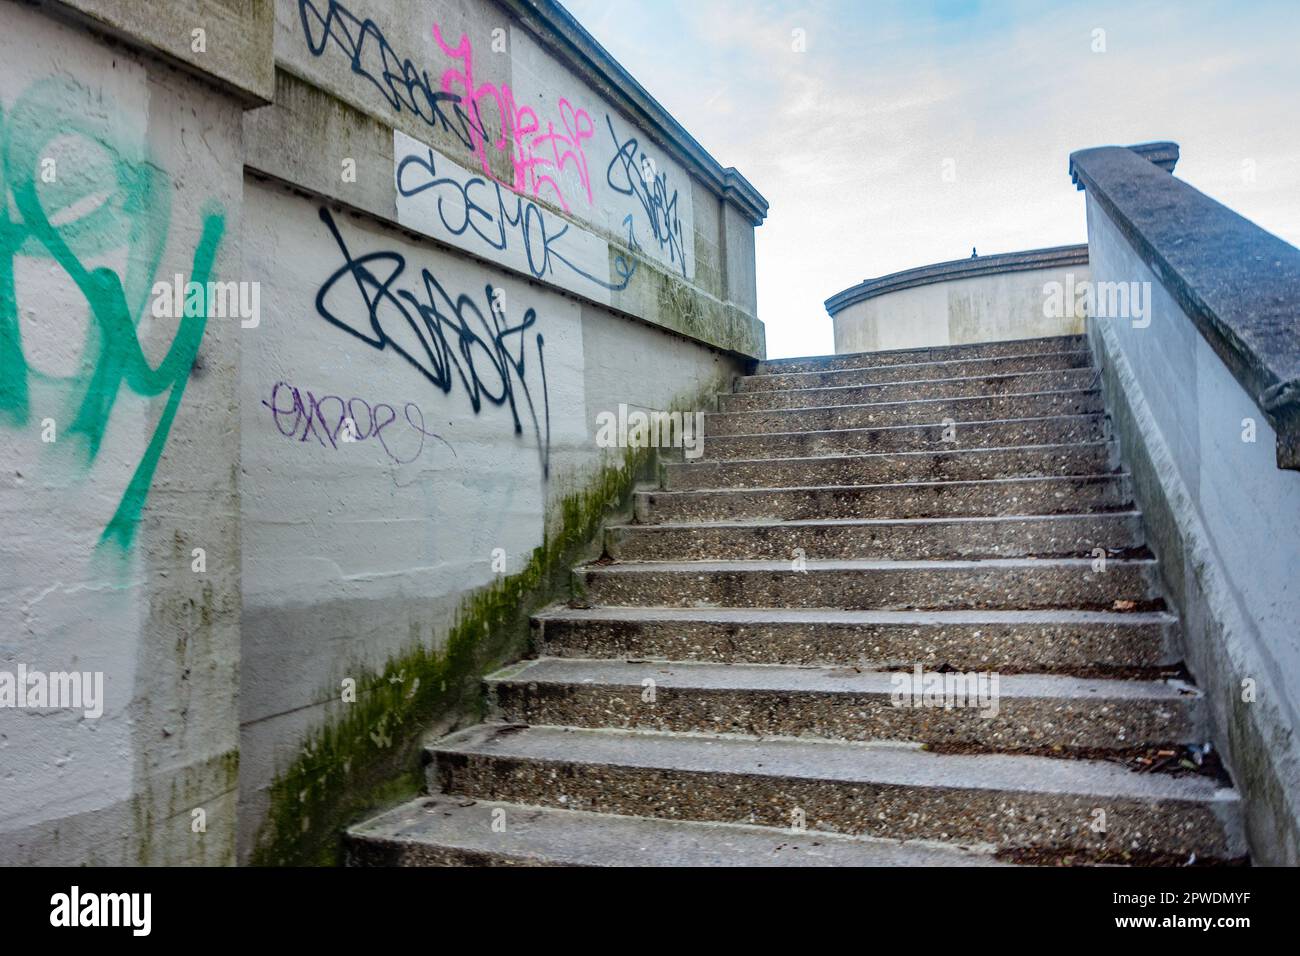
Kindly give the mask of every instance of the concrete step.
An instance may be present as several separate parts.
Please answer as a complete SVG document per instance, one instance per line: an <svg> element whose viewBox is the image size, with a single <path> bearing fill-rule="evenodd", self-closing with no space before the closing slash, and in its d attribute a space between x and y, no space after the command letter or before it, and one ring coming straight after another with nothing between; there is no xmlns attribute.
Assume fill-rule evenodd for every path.
<svg viewBox="0 0 1300 956"><path fill-rule="evenodd" d="M1045 514L1091 512L1127 509L1132 501L1127 475L1089 475L1054 477L771 488L688 491L647 491L634 494L636 520L645 524L691 521L709 522L747 519L798 520L825 518L875 518Z"/></svg>
<svg viewBox="0 0 1300 956"><path fill-rule="evenodd" d="M799 822L811 830L884 837L992 845L1004 850L1029 847L1107 857L1120 853L1185 858L1194 853L1200 861L1235 859L1245 854L1237 793L1206 778L1134 773L1112 762L1000 754L935 754L913 745L744 738L484 724L469 728L430 746L430 787L449 794L594 812L786 827Z"/></svg>
<svg viewBox="0 0 1300 956"><path fill-rule="evenodd" d="M852 519L733 523L729 522L620 525L606 529L605 553L619 561L710 560L793 560L801 553L808 559L862 559L1026 557L1092 557L1096 548L1105 549L1109 556L1129 555L1144 543L1140 514L1134 510L1108 513L1025 516L883 519Z"/></svg>
<svg viewBox="0 0 1300 956"><path fill-rule="evenodd" d="M944 452L956 450L1101 441L1107 438L1106 420L1103 414L1088 414L971 422L948 426L938 423L873 428L835 429L820 431L771 432L748 435L708 436L703 444L703 459L760 459L915 451Z"/></svg>
<svg viewBox="0 0 1300 956"><path fill-rule="evenodd" d="M1178 661L1175 617L1164 612L1106 612L1063 610L850 611L833 609L667 608L578 608L556 607L534 617L535 645L549 656L834 666L855 665L867 669L909 668L919 661L926 667L948 666L961 670L995 669L1004 672L1111 674L1166 667Z"/></svg>
<svg viewBox="0 0 1300 956"><path fill-rule="evenodd" d="M999 395L1089 389L1096 385L1098 374L1096 369L1086 367L957 378L893 382L868 385L845 385L827 388L786 388L769 391L752 390L719 394L719 412L733 412L788 408L803 408L988 395Z"/></svg>
<svg viewBox="0 0 1300 956"><path fill-rule="evenodd" d="M345 834L349 866L444 866L803 867L1002 866L986 849L824 833L796 833L771 827L674 820L584 812L435 794L416 799L351 829Z"/></svg>
<svg viewBox="0 0 1300 956"><path fill-rule="evenodd" d="M1086 348L1086 338L1080 335L939 346L843 354L775 359L762 362L759 367L759 373L771 373L829 370L852 368L872 368L925 361L944 361L983 358L1028 356L1082 349Z"/></svg>
<svg viewBox="0 0 1300 956"><path fill-rule="evenodd" d="M949 379L985 375L997 375L1092 367L1092 354L1084 348L1072 351L1001 357L929 361L864 368L851 368L828 371L783 371L743 377L737 380L736 392L866 385L938 379Z"/></svg>
<svg viewBox="0 0 1300 956"><path fill-rule="evenodd" d="M717 459L665 463L662 480L665 490L698 490L702 489L798 487L934 480L962 480L1036 476L1101 474L1112 471L1119 457L1113 443L1097 442L981 449L934 450L860 455L829 455L799 458Z"/></svg>
<svg viewBox="0 0 1300 956"><path fill-rule="evenodd" d="M1107 561L1104 571L1095 570L1092 559L1056 558L910 561L803 561L797 571L793 561L683 562L617 563L582 567L574 571L574 599L590 606L821 608L877 610L946 609L1110 609L1118 603L1133 610L1155 610L1164 606L1157 597L1156 563L1149 559L1119 559Z"/></svg>
<svg viewBox="0 0 1300 956"><path fill-rule="evenodd" d="M1102 413L1105 409L1099 390L1068 391L934 399L814 408L779 409L742 412L707 413L704 418L705 443L717 436L774 432L820 431L835 429L873 428L910 424L981 422L988 420Z"/></svg>
<svg viewBox="0 0 1300 956"><path fill-rule="evenodd" d="M486 683L498 717L507 722L537 725L634 729L682 733L800 737L864 741L897 740L998 752L1029 751L1087 752L1199 743L1205 732L1200 691L1179 680L1144 681L970 672L863 671L853 667L823 668L745 664L661 663L550 658L521 662L488 677ZM921 707L925 679L952 682L952 696ZM899 687L916 687L916 697Z"/></svg>

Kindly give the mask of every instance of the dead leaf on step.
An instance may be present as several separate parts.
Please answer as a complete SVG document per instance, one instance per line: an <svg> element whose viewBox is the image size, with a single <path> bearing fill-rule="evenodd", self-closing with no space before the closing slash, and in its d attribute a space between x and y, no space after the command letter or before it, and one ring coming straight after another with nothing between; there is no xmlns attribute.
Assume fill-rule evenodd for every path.
<svg viewBox="0 0 1300 956"><path fill-rule="evenodd" d="M1112 609L1118 611L1132 611L1136 606L1136 602L1131 600L1115 600L1112 606Z"/></svg>

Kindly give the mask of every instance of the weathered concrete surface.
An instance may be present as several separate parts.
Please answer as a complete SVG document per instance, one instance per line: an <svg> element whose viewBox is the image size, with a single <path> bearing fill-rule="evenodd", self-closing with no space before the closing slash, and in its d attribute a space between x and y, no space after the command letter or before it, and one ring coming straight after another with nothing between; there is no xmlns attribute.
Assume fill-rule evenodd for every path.
<svg viewBox="0 0 1300 956"><path fill-rule="evenodd" d="M937 755L904 745L646 733L483 724L432 744L431 782L443 791L479 798L600 812L789 827L793 810L804 811L809 829L883 837L1093 850L1133 847L1156 853L1196 852L1200 860L1233 859L1245 853L1236 793L1207 779L1139 775L1107 762L991 754ZM1106 833L1095 833L1086 823L1095 809L1106 811Z"/></svg>
<svg viewBox="0 0 1300 956"><path fill-rule="evenodd" d="M510 665L485 679L492 721L430 743L430 789L468 808L486 800L504 821L489 844L465 812L431 821L414 806L351 834L356 861L422 864L626 859L642 818L831 832L991 846L1008 857L1062 862L1172 864L1234 861L1246 852L1236 791L1196 769L1206 731L1202 691L1180 678L1175 618L1168 613L1126 480L1105 440L1038 446L1063 419L1047 418L1052 428L1002 433L1009 446L938 452L942 434L916 432L931 448L925 455L846 456L824 447L801 458L761 456L783 441L841 432L755 432L752 459L734 458L710 438L701 458L662 467L671 484L698 490L639 492L636 523L611 526L601 559L576 568L571 602L533 616L536 657ZM989 479L864 484L906 462L973 462ZM545 848L510 834L512 816L538 813L538 805L567 817L541 817ZM1004 358L1051 357L1060 343L1035 342ZM1077 475L1007 478L1005 472L1072 467ZM935 693L938 680L957 697L911 697L914 677ZM1179 776L1132 773L1126 764L1177 768ZM591 831L598 850L564 848ZM770 419L782 414L781 393L771 392ZM607 828L592 822L609 814L626 818ZM842 360L800 363L815 369Z"/></svg>
<svg viewBox="0 0 1300 956"><path fill-rule="evenodd" d="M248 106L269 102L274 94L272 38L272 4L263 0L234 4L217 0L187 0L186 4L160 3L141 3L136 0L41 0L50 12L83 23L131 45L140 45L208 82L216 82Z"/></svg>
<svg viewBox="0 0 1300 956"><path fill-rule="evenodd" d="M995 713L977 708L923 708L894 706L895 680L887 672L744 664L660 663L549 659L523 662L489 676L485 682L499 718L509 723L597 728L612 727L680 733L711 733L849 740L900 740L1002 751L1037 750L1115 750L1201 742L1200 692L1181 682L1102 680L1037 675L1005 677L999 681ZM654 698L646 700L645 687L654 687Z"/></svg>
<svg viewBox="0 0 1300 956"><path fill-rule="evenodd" d="M822 608L808 610L731 608L597 608L558 608L537 616L538 644L549 655L563 657L840 665L887 670L918 661L930 668L946 665L962 670L995 669L1005 672L1066 673L1105 673L1170 665L1178 659L1173 635L1176 620L1168 614L1048 610L852 611Z"/></svg>
<svg viewBox="0 0 1300 956"><path fill-rule="evenodd" d="M707 438L707 458L742 459L804 457L826 454L868 454L889 452L924 451L936 454L967 448L978 449L1019 445L1054 445L1075 442L1093 442L1107 439L1106 421L1101 413L972 422L949 425L938 423L867 428L715 436Z"/></svg>
<svg viewBox="0 0 1300 956"><path fill-rule="evenodd" d="M1296 587L1294 549L1300 537L1300 475L1276 467L1274 434L1268 422L1162 284L1089 194L1088 211L1095 275L1108 280L1152 283L1151 326L1139 329L1123 319L1092 323L1091 332L1109 406L1127 467L1132 468L1135 494L1147 516L1149 541L1158 558L1171 600L1184 618L1183 638L1188 665L1204 687L1215 739L1241 786L1253 853L1263 862L1290 865L1300 862L1300 756L1296 730L1300 725L1300 597Z"/></svg>
<svg viewBox="0 0 1300 956"><path fill-rule="evenodd" d="M153 283L209 273L224 280L238 275L242 200L240 107L206 85L32 8L0 3L0 137L10 162L2 210L9 238L0 240L5 271L13 265L14 299L0 305L0 325L16 333L0 351L0 513L6 530L0 543L0 668L103 673L102 716L85 718L83 709L0 709L0 863L225 864L233 861L237 783L240 568L237 432L230 426L239 377L239 320L152 315L148 302ZM13 199L28 186L38 198L40 209Z"/></svg>
<svg viewBox="0 0 1300 956"><path fill-rule="evenodd" d="M932 398L946 398L1033 393L1087 389L1095 385L1096 371L1088 368L1041 372L1030 372L862 385L849 385L793 390L741 391L719 395L719 412L751 411L775 408L802 408L842 405L853 405Z"/></svg>
<svg viewBox="0 0 1300 956"><path fill-rule="evenodd" d="M870 559L905 553L915 559L962 559L1000 557L1061 557L1096 556L1097 549L1110 556L1139 550L1144 540L1138 511L1121 512L993 517L817 519L782 521L767 520L614 525L606 531L606 554L620 560L789 560L799 556L811 559Z"/></svg>
<svg viewBox="0 0 1300 956"><path fill-rule="evenodd" d="M1141 559L1109 561L1104 572L1095 568L1093 559L987 559L977 560L841 561L634 562L589 566L575 571L575 600L606 606L842 608L846 609L1053 608L1107 609L1120 602L1156 608L1160 601L1148 597L1155 583L1155 562Z"/></svg>
<svg viewBox="0 0 1300 956"><path fill-rule="evenodd" d="M717 521L762 518L782 520L804 520L822 518L981 516L1106 511L1129 507L1133 498L1124 475L1102 475L1030 477L1007 479L932 481L787 487L638 492L636 498L637 520L646 523L688 520Z"/></svg>
<svg viewBox="0 0 1300 956"><path fill-rule="evenodd" d="M928 360L923 356L934 353L906 353L905 360L891 364L857 364L836 368L837 360L813 363L806 359L798 360L805 371L783 371L775 362L767 366L776 370L744 377L737 384L737 391L768 391L780 389L803 389L941 380L965 377L1001 375L1091 367L1091 355L1081 346L1062 351L1024 354L1020 353L982 357ZM844 357L859 361L857 356Z"/></svg>
<svg viewBox="0 0 1300 956"><path fill-rule="evenodd" d="M886 427L907 424L983 421L1099 413L1102 409L1100 393L1096 389L1039 393L923 399L857 405L853 404L814 408L774 409L709 414L705 422L706 435L717 436L778 432Z"/></svg>
<svg viewBox="0 0 1300 956"><path fill-rule="evenodd" d="M952 481L1101 474L1111 468L1113 445L1107 442L1083 442L1070 444L931 452L905 452L862 455L828 455L805 458L739 459L704 462L668 462L663 468L665 490L678 491L730 488L802 487L937 480Z"/></svg>
<svg viewBox="0 0 1300 956"><path fill-rule="evenodd" d="M13 269L15 296L0 299L0 509L0 666L104 672L104 713L0 711L0 861L60 863L330 862L348 820L413 791L421 732L447 714L478 713L477 678L526 645L529 611L562 595L572 563L599 555L601 518L626 506L636 480L653 472L650 453L597 442L598 418L623 406L693 412L764 354L753 288L753 235L767 204L738 171L718 165L672 118L632 102L646 93L615 64L577 55L585 32L549 3L334 0L164 4L114 0L0 3L0 146L7 155L0 274ZM226 315L211 292L170 314L156 284L212 279L257 299L256 315ZM456 186L483 203L456 236L420 202L434 197L452 218ZM432 186L418 175L454 165L473 177Z"/></svg>
<svg viewBox="0 0 1300 956"><path fill-rule="evenodd" d="M1001 866L986 848L940 846L919 841L895 841L824 833L796 835L753 826L653 819L531 807L492 801L475 801L467 806L465 800L434 795L416 800L349 831L350 866L582 866L629 867L854 866Z"/></svg>

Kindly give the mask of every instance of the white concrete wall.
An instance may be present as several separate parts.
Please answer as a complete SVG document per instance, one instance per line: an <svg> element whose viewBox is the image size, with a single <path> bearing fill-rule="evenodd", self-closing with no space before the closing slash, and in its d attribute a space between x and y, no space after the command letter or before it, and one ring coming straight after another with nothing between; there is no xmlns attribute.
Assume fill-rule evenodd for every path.
<svg viewBox="0 0 1300 956"><path fill-rule="evenodd" d="M1276 435L1261 412L1164 287L1098 205L1088 197L1089 255L1096 280L1150 283L1150 326L1123 319L1093 320L1091 334L1097 346L1125 460L1132 465L1149 532L1173 598L1183 616L1183 636L1189 667L1206 690L1216 722L1215 739L1226 749L1237 784L1246 796L1252 848L1256 860L1300 864L1295 821L1300 818L1300 757L1295 736L1300 729L1300 591L1294 557L1300 534L1300 473L1276 467ZM1256 699L1243 699L1250 686Z"/></svg>
<svg viewBox="0 0 1300 956"><path fill-rule="evenodd" d="M238 323L153 317L148 296L155 281L193 275L205 246L216 252L216 274L226 279L237 266L242 198L240 109L204 85L7 1L0 6L0 143L12 163L0 212L7 220L0 247L0 474L0 669L103 672L103 716L88 720L80 710L0 707L0 862L228 862L232 861L238 736L236 707L239 629L238 435L230 423L238 376ZM204 549L206 570L193 571L193 549ZM194 810L206 814L206 832L193 832ZM12 268L13 298L3 289ZM20 199L31 186L37 205ZM170 422L167 403L180 401ZM175 348L175 367L163 365Z"/></svg>
<svg viewBox="0 0 1300 956"><path fill-rule="evenodd" d="M1079 334L1084 331L1084 318L1074 315L1044 315L1045 285L1050 282L1065 282L1069 272L1077 283L1090 278L1088 264L1065 268L1022 271L955 279L886 293L849 306L833 317L835 350L837 354L997 341Z"/></svg>
<svg viewBox="0 0 1300 956"><path fill-rule="evenodd" d="M0 706L0 863L228 863L250 857L264 829L272 785L342 713L341 679L373 680L398 655L441 647L467 598L521 569L557 525L559 506L623 459L623 449L596 447L596 416L621 404L654 410L705 396L745 369L744 353L761 357L762 327L754 318L752 226L648 134L615 108L616 89L595 90L490 0L278 1L262 41L237 47L255 81L232 86L229 65L209 72L173 16L153 23L134 0L81 0L43 10L0 0L0 141L21 176L33 176L40 208L22 205L20 177L8 179L0 244L0 654L0 675L18 669L103 671L107 696L102 717ZM196 277L211 254L215 277L258 289L259 320L154 317L152 283ZM462 236L445 226L471 179L470 198L528 218L493 247L479 208ZM429 111L447 90L479 103L489 130L464 142ZM397 167L407 155L431 156L456 182L398 200ZM214 50L226 52L249 24L218 3L199 2L187 13L209 26ZM419 66L410 85L384 70L388 53ZM519 254L543 227L546 269ZM111 48L93 29L101 21L124 33ZM306 828L336 829L341 820L302 820ZM53 420L57 441L41 441L44 419ZM311 785L350 788L346 774ZM410 742L426 727L400 727ZM58 174L40 180L47 157Z"/></svg>
<svg viewBox="0 0 1300 956"><path fill-rule="evenodd" d="M292 195L280 187L248 180L244 249L246 275L261 283L265 321L245 334L241 394L243 536L242 847L251 853L271 782L298 754L305 735L337 711L341 680L377 670L417 639L434 646L444 638L466 593L497 580L493 554L504 551L506 573L518 573L542 539L552 504L622 452L597 448L595 415L624 403L654 409L710 388L740 368L735 360L454 254L412 242L392 229ZM369 283L363 291L378 303L372 311L351 271L333 279L347 259L319 213L324 208L352 258L388 256L367 266L385 279L396 272L382 299ZM434 357L425 354L407 321L422 319L407 292L435 317ZM524 333L489 334L492 302L500 303L507 329L529 324ZM353 417L359 441L347 442L341 432L343 417ZM501 374L499 349L524 366ZM473 362L461 355L462 326L465 338ZM375 438L373 422L390 422Z"/></svg>

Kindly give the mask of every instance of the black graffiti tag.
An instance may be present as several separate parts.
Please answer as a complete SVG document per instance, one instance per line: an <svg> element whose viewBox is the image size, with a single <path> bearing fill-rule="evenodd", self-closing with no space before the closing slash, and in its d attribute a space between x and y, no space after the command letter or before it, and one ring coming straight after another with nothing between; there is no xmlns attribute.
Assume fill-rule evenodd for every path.
<svg viewBox="0 0 1300 956"><path fill-rule="evenodd" d="M522 434L527 419L538 446L543 475L549 477L550 424L543 335L537 331L533 340L537 380L529 384L528 334L537 323L536 311L530 307L516 324L509 323L497 289L485 284L483 306L468 294L451 295L428 268L420 270L417 291L397 285L406 272L406 258L398 251L382 251L353 256L330 212L322 207L319 214L336 242L345 262L321 284L316 297L317 312L324 320L379 351L392 350L446 395L459 384L477 415L485 405L509 408L516 434ZM365 322L355 323L331 306L332 294L343 279L354 283L366 306Z"/></svg>

